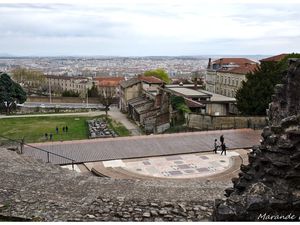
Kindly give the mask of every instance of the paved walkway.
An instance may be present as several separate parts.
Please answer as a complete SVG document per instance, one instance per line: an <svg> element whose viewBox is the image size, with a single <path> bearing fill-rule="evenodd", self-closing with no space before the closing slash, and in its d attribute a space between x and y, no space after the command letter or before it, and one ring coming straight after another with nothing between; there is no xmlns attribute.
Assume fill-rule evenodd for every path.
<svg viewBox="0 0 300 225"><path fill-rule="evenodd" d="M200 152L212 151L214 139L223 134L225 138L225 142L229 149L236 149L249 148L259 143L261 131L248 129L238 129L234 130L210 131L187 133L170 134L143 136L113 138L86 140L45 143L38 143L33 145L39 147L48 151L74 159L77 163L101 161L119 159L124 159L144 157L169 155ZM45 153L29 147L25 147L24 154L47 161L47 154ZM56 156L50 156L50 161L55 164L69 164L70 162Z"/></svg>

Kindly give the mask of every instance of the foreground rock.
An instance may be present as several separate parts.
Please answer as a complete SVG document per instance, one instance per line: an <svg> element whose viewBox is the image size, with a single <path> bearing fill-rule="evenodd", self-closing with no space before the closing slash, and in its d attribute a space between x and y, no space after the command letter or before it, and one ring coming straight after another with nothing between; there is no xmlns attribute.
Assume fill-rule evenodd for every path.
<svg viewBox="0 0 300 225"><path fill-rule="evenodd" d="M263 140L260 146L253 147L253 151L249 154L249 166L242 165L239 178L233 179L233 188L226 189L227 200L215 200L214 220L223 221L289 221L300 220L300 90L300 61L290 60L291 65L282 85L277 85L269 111L270 126L265 128L262 134Z"/></svg>

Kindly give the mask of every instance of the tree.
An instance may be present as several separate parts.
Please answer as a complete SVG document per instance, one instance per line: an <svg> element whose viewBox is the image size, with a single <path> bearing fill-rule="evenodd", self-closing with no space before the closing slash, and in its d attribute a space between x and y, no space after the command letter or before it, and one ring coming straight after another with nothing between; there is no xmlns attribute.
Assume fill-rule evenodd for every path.
<svg viewBox="0 0 300 225"><path fill-rule="evenodd" d="M46 79L44 75L41 71L28 69L24 68L17 68L13 70L12 71L12 76L13 80L14 80L20 84L22 84L25 89L27 90L28 94L29 94L36 91L37 92L43 88L46 81Z"/></svg>
<svg viewBox="0 0 300 225"><path fill-rule="evenodd" d="M145 72L144 75L147 76L153 76L158 78L162 80L166 83L169 84L171 80L170 79L168 75L164 69L161 69L159 68L155 70L150 70Z"/></svg>
<svg viewBox="0 0 300 225"><path fill-rule="evenodd" d="M93 81L91 89L88 89L88 97L99 97L98 89L94 82Z"/></svg>
<svg viewBox="0 0 300 225"><path fill-rule="evenodd" d="M9 114L12 108L16 106L16 104L21 104L25 102L27 98L26 92L25 92L19 84L13 81L10 77L10 76L5 73L0 73L0 107L1 109L5 109L6 113Z"/></svg>
<svg viewBox="0 0 300 225"><path fill-rule="evenodd" d="M66 90L62 92L62 97L79 97L80 94L78 92L71 90Z"/></svg>
<svg viewBox="0 0 300 225"><path fill-rule="evenodd" d="M186 113L190 113L191 112L190 108L186 105L185 100L182 96L178 96L172 95L170 101L171 99L171 104L173 109L176 109L179 113L180 117L185 121L185 115Z"/></svg>
<svg viewBox="0 0 300 225"><path fill-rule="evenodd" d="M279 62L262 62L259 68L255 71L246 75L247 80L242 82L241 88L237 91L236 95L237 105L238 110L244 115L266 115L266 110L271 100L274 90L275 85L282 82L282 77L283 73L287 70L288 64L288 58L300 58L300 54L290 54Z"/></svg>
<svg viewBox="0 0 300 225"><path fill-rule="evenodd" d="M117 103L118 101L117 97L112 95L111 93L113 93L107 90L109 89L104 89L102 93L99 96L101 104L103 104L105 108L106 118L107 119L109 107L113 104Z"/></svg>

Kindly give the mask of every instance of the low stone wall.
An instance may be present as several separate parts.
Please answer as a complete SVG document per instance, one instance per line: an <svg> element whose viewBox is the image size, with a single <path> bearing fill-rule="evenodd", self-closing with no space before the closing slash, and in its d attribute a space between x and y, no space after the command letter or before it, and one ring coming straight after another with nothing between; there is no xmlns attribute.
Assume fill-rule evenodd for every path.
<svg viewBox="0 0 300 225"><path fill-rule="evenodd" d="M86 98L76 97L52 97L51 99L52 103L82 103L86 102ZM49 97L37 96L31 96L27 98L27 102L50 102L50 101ZM98 98L94 98L90 97L89 99L88 97L88 102L94 104L98 104L100 103L100 99Z"/></svg>
<svg viewBox="0 0 300 225"><path fill-rule="evenodd" d="M232 116L213 116L207 115L193 114L189 114L188 125L188 127L203 130L227 129L254 128L252 129L262 128L267 125L267 122L266 117L254 117Z"/></svg>
<svg viewBox="0 0 300 225"><path fill-rule="evenodd" d="M93 109L77 109L73 108L74 109L58 108L39 108L41 107L29 108L22 107L17 110L18 111L13 112L14 116L16 113L17 115L30 114L50 113L71 113L84 112L88 112L91 110L93 111Z"/></svg>

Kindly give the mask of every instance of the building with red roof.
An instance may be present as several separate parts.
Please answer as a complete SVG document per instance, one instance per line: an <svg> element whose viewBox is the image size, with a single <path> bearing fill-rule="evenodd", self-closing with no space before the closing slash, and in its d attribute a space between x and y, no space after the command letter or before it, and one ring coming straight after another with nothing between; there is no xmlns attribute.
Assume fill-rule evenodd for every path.
<svg viewBox="0 0 300 225"><path fill-rule="evenodd" d="M261 62L278 62L285 58L288 54L284 53L282 54L281 54L270 57L259 60Z"/></svg>
<svg viewBox="0 0 300 225"><path fill-rule="evenodd" d="M254 72L259 67L258 63L252 60L245 58L221 58L214 61L209 60L206 77L206 90L215 93L234 98L237 90L241 87L242 81L246 81L246 74Z"/></svg>
<svg viewBox="0 0 300 225"><path fill-rule="evenodd" d="M98 89L98 91L100 95L104 95L112 97L119 97L119 86L121 81L125 80L125 78L123 77L94 77L93 80Z"/></svg>

